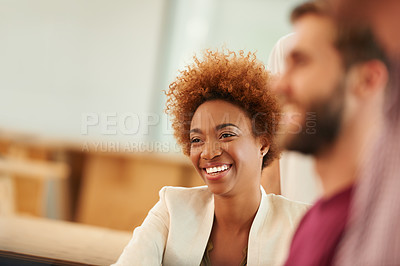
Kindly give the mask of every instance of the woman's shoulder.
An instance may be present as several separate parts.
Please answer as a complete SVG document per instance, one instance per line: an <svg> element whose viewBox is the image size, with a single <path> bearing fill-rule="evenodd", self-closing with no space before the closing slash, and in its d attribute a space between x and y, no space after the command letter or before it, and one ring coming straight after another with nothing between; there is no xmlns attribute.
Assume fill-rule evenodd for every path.
<svg viewBox="0 0 400 266"><path fill-rule="evenodd" d="M266 195L268 199L276 204L279 204L287 206L298 207L302 206L304 207L308 207L311 205L309 204L304 202L292 200L287 198L284 196L271 193L272 194L266 194Z"/></svg>
<svg viewBox="0 0 400 266"><path fill-rule="evenodd" d="M303 202L291 200L283 196L279 195L271 194L267 194L266 199L269 203L270 208L274 211L277 212L287 215L292 216L301 216L310 208L310 204L305 203Z"/></svg>
<svg viewBox="0 0 400 266"><path fill-rule="evenodd" d="M188 188L189 187L184 187L164 186L160 191L160 197L168 204L174 205L178 204L180 205L184 204L190 206L199 206L209 203L213 197L207 186L192 187Z"/></svg>
<svg viewBox="0 0 400 266"><path fill-rule="evenodd" d="M185 196L194 196L203 195L203 194L208 196L212 193L209 191L207 186L187 187L168 186L164 186L160 191L160 194L164 194L169 197L180 196L178 197Z"/></svg>

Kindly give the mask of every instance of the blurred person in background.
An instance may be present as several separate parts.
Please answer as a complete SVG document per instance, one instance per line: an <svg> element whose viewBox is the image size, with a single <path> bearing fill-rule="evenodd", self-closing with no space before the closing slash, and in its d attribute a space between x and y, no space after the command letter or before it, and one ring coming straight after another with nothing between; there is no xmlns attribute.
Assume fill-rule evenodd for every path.
<svg viewBox="0 0 400 266"><path fill-rule="evenodd" d="M320 177L323 190L323 195L306 214L302 220L293 238L286 265L332 265L346 225L354 188L367 153L372 152L371 147L381 133L383 117L383 101L388 80L387 58L367 26L349 27L335 23L328 10L328 6L321 2L307 2L293 9L291 18L296 33L295 40L287 58L286 70L277 84L277 90L285 105L285 131L280 141L286 149L314 155L316 163L316 169Z"/></svg>
<svg viewBox="0 0 400 266"><path fill-rule="evenodd" d="M284 151L279 161L280 162L281 180L281 194L290 199L308 203L314 203L321 196L322 190L321 185L314 166L314 158L297 152L288 151ZM267 68L273 76L273 80L279 80L279 76L283 73L285 69L286 58L295 40L295 33L291 33L280 38L275 45L270 53Z"/></svg>
<svg viewBox="0 0 400 266"><path fill-rule="evenodd" d="M287 254L292 235L307 206L273 194L266 194L260 183L262 170L279 158L279 152L274 139L279 121L280 111L277 101L270 91L270 77L263 64L257 60L253 54L207 51L202 58L194 57L194 63L180 73L167 92L167 112L171 115L175 138L182 147L185 155L189 156L195 168L207 186L190 188L164 187L160 192L160 200L149 213L142 225L134 230L133 236L115 265L278 265L282 265Z"/></svg>
<svg viewBox="0 0 400 266"><path fill-rule="evenodd" d="M338 20L353 26L360 22L370 24L375 34L391 60L391 81L385 101L384 126L384 131L380 138L370 159L365 165L361 181L355 192L351 213L345 236L338 252L337 265L400 265L400 198L398 191L400 184L400 74L400 36L399 32L400 20L400 0L371 0L367 1L355 0L330 0L335 16Z"/></svg>
<svg viewBox="0 0 400 266"><path fill-rule="evenodd" d="M396 55L398 60L400 53L400 36L399 32L400 18L400 1L396 0L367 0L369 1L361 0L329 0L333 7L334 14L338 19L343 20L349 24L357 23L360 21L366 21L372 28L375 34L385 49L392 57Z"/></svg>

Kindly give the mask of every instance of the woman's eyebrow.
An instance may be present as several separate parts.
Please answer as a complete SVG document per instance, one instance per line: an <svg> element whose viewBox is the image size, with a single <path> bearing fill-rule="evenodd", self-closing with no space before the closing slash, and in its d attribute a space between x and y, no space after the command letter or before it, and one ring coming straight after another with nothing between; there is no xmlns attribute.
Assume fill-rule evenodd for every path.
<svg viewBox="0 0 400 266"><path fill-rule="evenodd" d="M216 126L216 130L219 130L226 127L231 126L235 127L239 129L240 129L237 125L230 123L223 123L225 124L221 124Z"/></svg>
<svg viewBox="0 0 400 266"><path fill-rule="evenodd" d="M230 123L223 123L225 124L221 124L216 126L216 130L219 130L226 127L232 126L237 128L240 129L237 125ZM194 128L189 131L189 135L191 133L202 133L202 131L198 128Z"/></svg>
<svg viewBox="0 0 400 266"><path fill-rule="evenodd" d="M193 128L195 129L191 129L189 132L189 134L192 133L201 133L201 130L198 128Z"/></svg>

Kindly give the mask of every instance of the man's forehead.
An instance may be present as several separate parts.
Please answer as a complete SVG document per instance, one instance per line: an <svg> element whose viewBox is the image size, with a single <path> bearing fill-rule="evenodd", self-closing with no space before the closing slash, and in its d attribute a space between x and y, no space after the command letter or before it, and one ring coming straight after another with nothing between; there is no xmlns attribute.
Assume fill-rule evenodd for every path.
<svg viewBox="0 0 400 266"><path fill-rule="evenodd" d="M333 20L327 17L318 15L313 15L309 14L311 15L306 15L298 19L294 24L294 28L296 33L294 38L293 49L295 50L301 48L314 49L323 48L324 46L328 46L333 47L335 34L335 28Z"/></svg>

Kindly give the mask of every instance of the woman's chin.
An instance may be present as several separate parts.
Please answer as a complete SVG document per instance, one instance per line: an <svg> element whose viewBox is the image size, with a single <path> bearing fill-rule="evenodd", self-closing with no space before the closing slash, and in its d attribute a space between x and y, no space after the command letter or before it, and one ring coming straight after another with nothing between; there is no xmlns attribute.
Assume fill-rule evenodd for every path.
<svg viewBox="0 0 400 266"><path fill-rule="evenodd" d="M224 184L220 183L221 184L206 184L208 187L209 191L215 195L224 196L228 194L232 190Z"/></svg>

